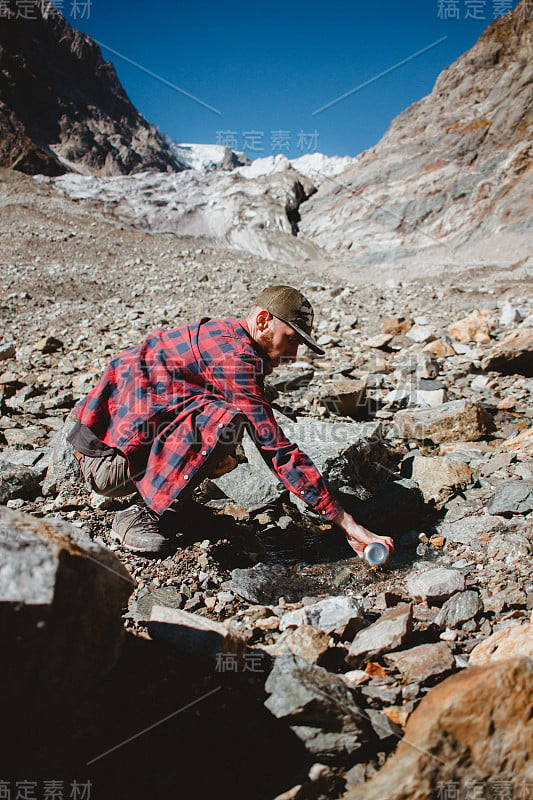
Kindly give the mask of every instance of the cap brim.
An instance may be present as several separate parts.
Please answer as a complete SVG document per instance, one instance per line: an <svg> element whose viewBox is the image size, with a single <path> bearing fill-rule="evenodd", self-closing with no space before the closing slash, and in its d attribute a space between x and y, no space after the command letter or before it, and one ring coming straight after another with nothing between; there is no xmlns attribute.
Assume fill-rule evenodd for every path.
<svg viewBox="0 0 533 800"><path fill-rule="evenodd" d="M320 347L313 339L300 328L292 322L286 322L295 330L302 339L306 345L318 355L325 355L325 350Z"/></svg>

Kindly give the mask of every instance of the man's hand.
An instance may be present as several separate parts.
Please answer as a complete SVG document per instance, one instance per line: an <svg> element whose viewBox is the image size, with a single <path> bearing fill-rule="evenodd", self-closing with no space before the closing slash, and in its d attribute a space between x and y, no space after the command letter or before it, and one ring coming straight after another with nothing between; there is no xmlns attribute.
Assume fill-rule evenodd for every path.
<svg viewBox="0 0 533 800"><path fill-rule="evenodd" d="M390 554L394 549L394 544L392 538L384 536L379 536L371 532L355 522L352 516L343 510L333 519L334 523L343 530L346 536L348 543L360 558L363 558L363 553L366 546L371 543L376 542L380 543L386 546Z"/></svg>

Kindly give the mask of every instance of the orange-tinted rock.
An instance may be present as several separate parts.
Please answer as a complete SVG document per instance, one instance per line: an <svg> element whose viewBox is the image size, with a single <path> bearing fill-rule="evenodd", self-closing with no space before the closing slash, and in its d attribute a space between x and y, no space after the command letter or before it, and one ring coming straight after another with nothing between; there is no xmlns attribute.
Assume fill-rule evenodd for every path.
<svg viewBox="0 0 533 800"><path fill-rule="evenodd" d="M518 623L495 633L479 644L472 650L469 660L469 665L483 665L490 662L507 660L522 656L526 656L533 659L533 623Z"/></svg>
<svg viewBox="0 0 533 800"><path fill-rule="evenodd" d="M533 781L533 662L528 659L518 659L482 667L472 667L450 677L429 691L407 722L404 736L395 753L374 778L345 795L343 800L429 800L436 797L443 785L448 784L456 791L455 797L465 797L474 782L482 782L486 791L485 797L493 797L490 793L497 782L506 781L512 796L519 797L525 783Z"/></svg>
<svg viewBox="0 0 533 800"><path fill-rule="evenodd" d="M526 327L515 330L503 337L492 349L487 357L483 360L482 365L484 369L497 371L508 374L519 373L529 377L533 376L533 327Z"/></svg>
<svg viewBox="0 0 533 800"><path fill-rule="evenodd" d="M382 332L385 334L389 334L393 336L401 335L407 333L413 325L413 321L411 318L397 317L390 317L384 319L382 323Z"/></svg>

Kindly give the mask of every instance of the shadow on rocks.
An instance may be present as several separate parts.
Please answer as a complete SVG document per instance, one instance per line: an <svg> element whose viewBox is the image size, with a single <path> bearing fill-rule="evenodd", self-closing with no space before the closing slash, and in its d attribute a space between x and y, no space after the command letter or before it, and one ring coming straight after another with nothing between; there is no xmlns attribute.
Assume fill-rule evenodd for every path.
<svg viewBox="0 0 533 800"><path fill-rule="evenodd" d="M26 729L22 718L4 751L2 780L32 780L42 786L44 781L91 782L91 798L105 800L126 797L130 800L161 799L170 797L223 798L269 800L291 786L304 780L312 762L297 737L264 708L263 677L219 672L213 662L185 657L168 645L128 635L121 658L112 672L61 721L46 718Z"/></svg>

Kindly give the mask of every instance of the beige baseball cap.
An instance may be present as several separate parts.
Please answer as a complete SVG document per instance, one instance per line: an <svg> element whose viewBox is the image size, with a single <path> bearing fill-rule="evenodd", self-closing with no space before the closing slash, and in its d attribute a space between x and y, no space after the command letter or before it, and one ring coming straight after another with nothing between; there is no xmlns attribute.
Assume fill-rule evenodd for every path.
<svg viewBox="0 0 533 800"><path fill-rule="evenodd" d="M268 287L261 292L254 302L254 305L268 310L272 315L288 324L303 340L314 352L324 356L325 352L311 336L314 316L312 305L302 293L296 289L285 285L276 285Z"/></svg>

